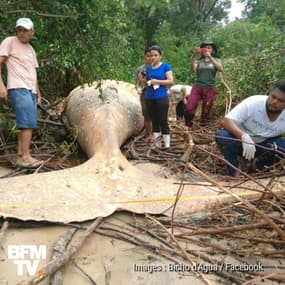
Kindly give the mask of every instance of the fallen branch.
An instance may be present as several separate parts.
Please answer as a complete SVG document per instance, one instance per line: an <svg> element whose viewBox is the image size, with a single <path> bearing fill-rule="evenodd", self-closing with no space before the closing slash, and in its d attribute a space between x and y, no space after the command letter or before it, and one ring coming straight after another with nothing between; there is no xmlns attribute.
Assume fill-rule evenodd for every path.
<svg viewBox="0 0 285 285"><path fill-rule="evenodd" d="M236 236L236 235L225 232L222 232L223 236L231 238L245 240L253 242L269 244L277 246L285 246L285 241L280 240L268 239L267 239L263 237L257 238L259 237L250 237Z"/></svg>
<svg viewBox="0 0 285 285"><path fill-rule="evenodd" d="M281 273L272 273L270 274L259 276L255 278L245 282L240 285L248 285L253 284L257 281L261 281L263 282L267 279L272 279L270 278L278 276L283 275L285 275Z"/></svg>
<svg viewBox="0 0 285 285"><path fill-rule="evenodd" d="M55 260L61 256L66 248L68 244L71 240L77 230L78 229L72 228L71 228L63 235L57 240L53 248L53 252L51 258L51 260ZM49 284L52 285L62 285L63 283L63 274L61 269L59 269L53 274L51 274Z"/></svg>
<svg viewBox="0 0 285 285"><path fill-rule="evenodd" d="M4 238L4 236L7 230L8 226L8 222L6 219L2 225L0 233L0 247L1 245L1 244Z"/></svg>
<svg viewBox="0 0 285 285"><path fill-rule="evenodd" d="M191 265L194 265L194 263L191 259L188 253L187 252L180 244L173 234L169 232L165 226L160 223L160 222L149 215L148 214L145 216L155 223L165 231L171 239L173 241L174 241L177 246L182 253L184 257ZM199 272L195 272L205 283L206 284L211 285L210 281L209 281L198 271Z"/></svg>
<svg viewBox="0 0 285 285"><path fill-rule="evenodd" d="M201 171L191 163L187 163L188 167L197 174L203 177L208 181L212 183L220 189L226 193L227 193L241 202L245 205L246 205L248 209L255 213L263 219L272 226L274 230L278 233L283 240L285 240L285 233L274 221L261 211L258 209L252 204L246 200L242 198L236 194L230 191L217 182Z"/></svg>
<svg viewBox="0 0 285 285"><path fill-rule="evenodd" d="M255 223L243 225L236 225L224 227L209 228L205 229L204 228L200 228L196 230L189 231L179 234L174 235L177 237L179 237L188 236L206 234L221 234L225 232L231 232L242 231L250 229L255 229L264 227L268 226L268 222L262 222L258 223ZM285 244L285 241L282 241L282 244Z"/></svg>
<svg viewBox="0 0 285 285"><path fill-rule="evenodd" d="M33 285L38 284L44 279L55 272L61 267L69 261L69 260L78 250L84 243L85 241L90 235L99 225L103 220L103 218L99 217L90 225L79 239L77 243L73 245L73 244L69 245L66 251L56 259L47 264L47 265L38 271L38 276L34 277L31 278L27 280L22 281L17 285Z"/></svg>

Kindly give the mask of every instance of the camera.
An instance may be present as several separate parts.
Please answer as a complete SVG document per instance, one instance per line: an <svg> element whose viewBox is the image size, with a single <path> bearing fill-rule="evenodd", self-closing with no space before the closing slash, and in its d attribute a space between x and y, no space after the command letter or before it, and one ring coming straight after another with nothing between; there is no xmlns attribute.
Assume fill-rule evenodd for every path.
<svg viewBox="0 0 285 285"><path fill-rule="evenodd" d="M142 78L143 77L146 77L147 73L146 69L145 71L144 69L141 73Z"/></svg>
<svg viewBox="0 0 285 285"><path fill-rule="evenodd" d="M199 48L199 52L202 54L208 51L207 50L206 48L205 48Z"/></svg>

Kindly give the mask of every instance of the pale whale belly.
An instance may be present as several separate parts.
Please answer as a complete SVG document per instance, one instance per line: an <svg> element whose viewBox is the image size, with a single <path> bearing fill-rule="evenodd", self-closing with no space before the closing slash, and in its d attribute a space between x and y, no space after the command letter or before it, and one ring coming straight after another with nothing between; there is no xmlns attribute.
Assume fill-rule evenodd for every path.
<svg viewBox="0 0 285 285"><path fill-rule="evenodd" d="M141 131L143 124L143 120L139 98L133 84L120 81L110 80L104 80L100 82L95 82L91 85L84 85L73 90L68 97L66 113L71 123L78 131L78 142L90 158L96 153L107 154L112 151L117 150L120 146L129 136L134 135Z"/></svg>

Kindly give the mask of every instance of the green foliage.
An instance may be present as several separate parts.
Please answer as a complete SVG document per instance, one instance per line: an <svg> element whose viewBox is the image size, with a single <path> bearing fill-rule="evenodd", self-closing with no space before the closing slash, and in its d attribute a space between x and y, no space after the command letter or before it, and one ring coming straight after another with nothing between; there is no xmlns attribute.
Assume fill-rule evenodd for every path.
<svg viewBox="0 0 285 285"><path fill-rule="evenodd" d="M168 0L143 0L137 1L129 0L125 0L125 7L129 10L128 16L129 20L134 23L136 28L137 28L137 32L141 33L144 40L144 46L147 47L153 44L153 37L155 33L160 27L160 26L168 17Z"/></svg>
<svg viewBox="0 0 285 285"><path fill-rule="evenodd" d="M224 75L233 92L235 101L239 101L248 96L256 94L266 94L275 82L279 79L284 78L284 68L283 59L285 54L284 47L284 36L272 26L266 26L261 23L256 24L245 21L237 21L226 26L215 30L212 35L215 41L219 45L224 67Z"/></svg>
<svg viewBox="0 0 285 285"><path fill-rule="evenodd" d="M36 31L36 36L32 43L36 49L40 63L39 78L41 89L44 96L51 99L67 95L70 90L82 82L91 82L98 79L105 78L111 78L125 80L130 79L133 75L133 71L125 67L131 66L134 60L133 49L137 49L136 43L134 37L136 35L129 32L129 22L122 1L76 1L65 0L48 2L40 1L21 1L13 6L13 10L23 10L12 18L5 17L5 12L8 14L11 8L7 4L6 9L1 17L4 18L8 29L1 29L7 33L3 38L14 32L14 27L16 19L21 16L31 17L34 22Z"/></svg>
<svg viewBox="0 0 285 285"><path fill-rule="evenodd" d="M284 31L285 25L284 10L285 12L285 1L283 0L243 0L246 6L246 10L247 18L252 22L257 23L261 23L274 26L277 30L282 31Z"/></svg>
<svg viewBox="0 0 285 285"><path fill-rule="evenodd" d="M34 21L36 33L32 43L36 50L40 64L39 75L40 85L43 95L50 100L65 96L76 86L84 82L90 82L104 78L117 79L133 82L135 70L143 61L144 48L155 43L163 47L163 60L167 62L172 66L176 83L194 84L195 74L189 70L189 59L194 49L208 36L217 44L224 68L223 76L230 85L236 101L253 94L266 92L276 80L284 77L284 63L285 59L284 48L284 24L285 0L240 0L247 5L244 19L222 26L221 19L226 21L227 11L230 5L230 0L162 0L139 0L135 1L127 0L79 0L43 1L22 0L24 1L0 1L0 40L15 33L15 25L16 19L23 16L29 17ZM227 90L218 82L219 96L224 100Z"/></svg>
<svg viewBox="0 0 285 285"><path fill-rule="evenodd" d="M192 35L198 35L199 37L203 37L204 33L215 25L220 21L227 15L225 10L230 6L230 0L223 0L219 1L213 0L171 0L169 6L169 15L170 13L169 21L171 24L172 30L176 35L185 40L189 39Z"/></svg>
<svg viewBox="0 0 285 285"><path fill-rule="evenodd" d="M14 141L16 138L19 131L16 127L15 121L14 118L7 115L12 113L11 107L7 105L3 104L0 104L0 145L2 148L1 143L2 142L1 140L2 136L5 137L5 142Z"/></svg>

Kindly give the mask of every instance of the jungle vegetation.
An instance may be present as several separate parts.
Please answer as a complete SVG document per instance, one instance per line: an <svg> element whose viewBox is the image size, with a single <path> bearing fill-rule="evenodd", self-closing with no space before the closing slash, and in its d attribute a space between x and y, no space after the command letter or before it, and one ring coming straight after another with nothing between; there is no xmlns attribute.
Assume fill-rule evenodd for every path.
<svg viewBox="0 0 285 285"><path fill-rule="evenodd" d="M135 69L143 62L143 52L146 46L158 44L163 48L165 61L172 65L176 83L193 84L195 76L189 69L189 60L192 50L200 44L203 39L209 38L217 44L224 67L223 77L231 88L234 102L237 102L247 96L266 93L277 80L285 77L285 0L239 0L246 5L241 18L229 23L228 14L231 4L231 0L75 0L47 1L37 0L1 0L0 5L0 40L15 33L15 23L18 17L29 17L33 20L36 32L32 42L37 52L40 65L39 79L42 95L50 100L66 96L78 84L106 78L134 82ZM218 82L221 101L227 95L226 89Z"/></svg>

